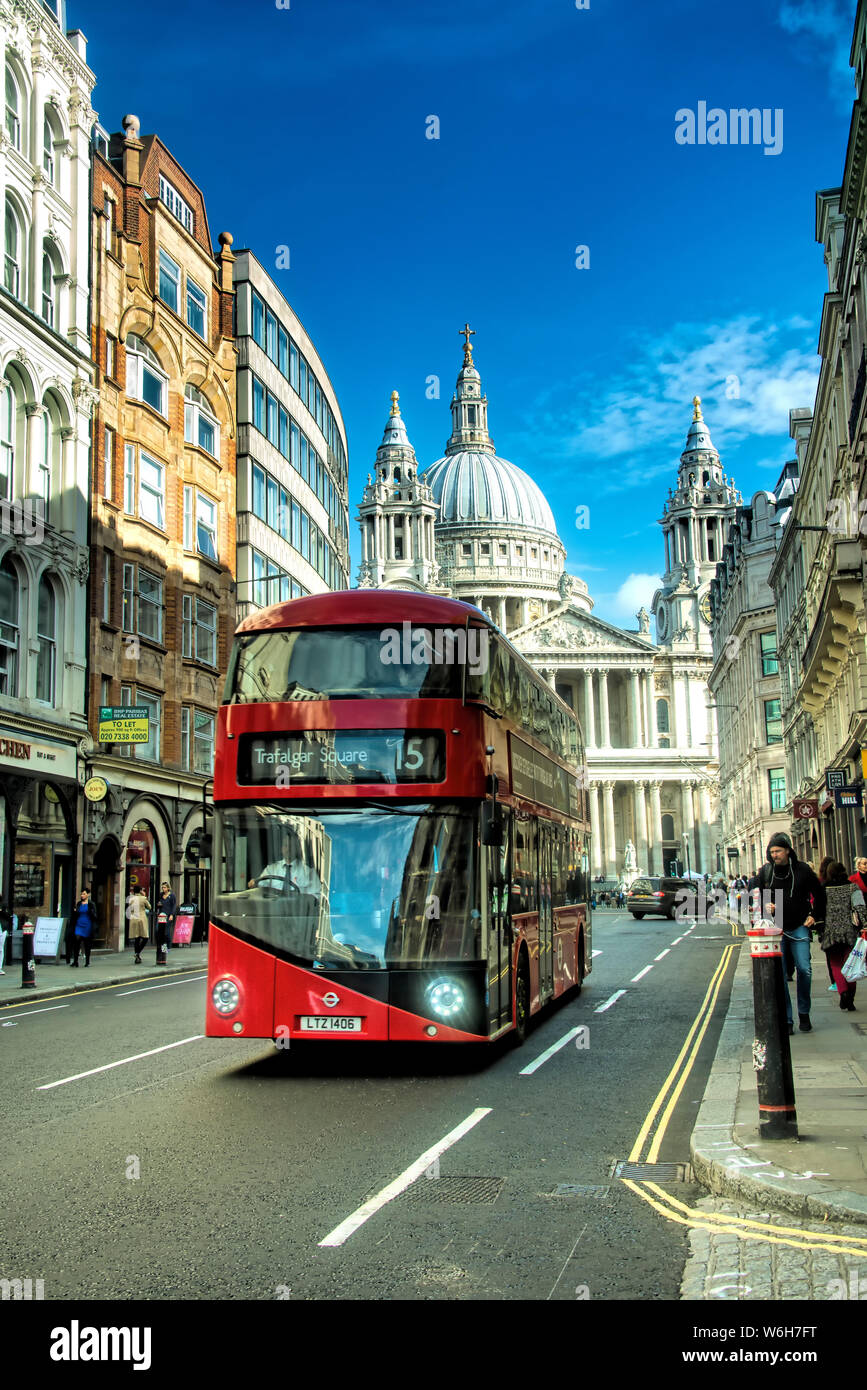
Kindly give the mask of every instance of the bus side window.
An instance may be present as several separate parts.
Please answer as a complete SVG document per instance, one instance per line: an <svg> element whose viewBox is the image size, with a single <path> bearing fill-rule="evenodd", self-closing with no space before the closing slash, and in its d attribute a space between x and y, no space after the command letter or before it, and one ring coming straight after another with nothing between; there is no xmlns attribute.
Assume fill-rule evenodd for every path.
<svg viewBox="0 0 867 1390"><path fill-rule="evenodd" d="M563 907L566 903L566 841L564 828L555 824L552 828L552 908Z"/></svg>

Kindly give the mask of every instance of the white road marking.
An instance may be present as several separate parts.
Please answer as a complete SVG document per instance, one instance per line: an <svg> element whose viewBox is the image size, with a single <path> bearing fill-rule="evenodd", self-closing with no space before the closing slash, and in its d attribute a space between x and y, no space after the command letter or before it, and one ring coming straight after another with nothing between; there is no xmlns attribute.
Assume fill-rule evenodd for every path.
<svg viewBox="0 0 867 1390"><path fill-rule="evenodd" d="M637 974L630 982L634 983L638 981L652 969L652 964L650 964Z"/></svg>
<svg viewBox="0 0 867 1390"><path fill-rule="evenodd" d="M655 961L660 961L663 957L669 953L670 948L665 948L662 952L655 957Z"/></svg>
<svg viewBox="0 0 867 1390"><path fill-rule="evenodd" d="M521 1075L529 1075L535 1072L546 1061L582 1031L586 1024L575 1027L541 1054L532 1062L517 1074Z"/></svg>
<svg viewBox="0 0 867 1390"><path fill-rule="evenodd" d="M602 954L602 952L599 948L591 951L591 957L594 958Z"/></svg>
<svg viewBox="0 0 867 1390"><path fill-rule="evenodd" d="M50 1083L37 1087L38 1090L47 1090L60 1086L151 1056L173 1049L191 1042L204 1039L204 1035L194 1035L194 1036L157 1048L138 1054Z"/></svg>
<svg viewBox="0 0 867 1390"><path fill-rule="evenodd" d="M683 938L684 937L680 936L671 943L672 947L679 943Z"/></svg>
<svg viewBox="0 0 867 1390"><path fill-rule="evenodd" d="M54 1006L50 1006L46 1008L20 1013L15 1015L16 1019L56 1010L62 1008L71 1007L64 1003L63 1005Z"/></svg>
<svg viewBox="0 0 867 1390"><path fill-rule="evenodd" d="M492 1112L489 1108L478 1108L441 1140L422 1154L413 1164L377 1194L362 1205L319 1243L319 1247L339 1247L375 1213L409 1187L443 1153L457 1142L485 1116Z"/></svg>
<svg viewBox="0 0 867 1390"><path fill-rule="evenodd" d="M605 1011L613 1005L621 996L625 995L626 991L622 989L617 991L606 1001L595 1009L594 1012L597 1013Z"/></svg>
<svg viewBox="0 0 867 1390"><path fill-rule="evenodd" d="M117 997L124 997L156 989L160 989L176 985L199 981L208 977L205 973L201 975L180 980L170 981L157 985L142 987L129 991L119 993Z"/></svg>

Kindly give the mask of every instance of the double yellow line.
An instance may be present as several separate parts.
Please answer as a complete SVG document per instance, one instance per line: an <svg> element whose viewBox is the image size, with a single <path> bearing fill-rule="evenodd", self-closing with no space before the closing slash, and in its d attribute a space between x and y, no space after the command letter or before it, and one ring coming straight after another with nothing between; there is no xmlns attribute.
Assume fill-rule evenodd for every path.
<svg viewBox="0 0 867 1390"><path fill-rule="evenodd" d="M666 1219L687 1227L736 1235L743 1239L867 1258L867 1237L829 1236L739 1216L706 1212L682 1202L655 1183L623 1178L624 1185ZM704 998L676 1060L651 1106L629 1155L629 1162L656 1162L671 1118L689 1076L710 1023L728 966L738 948L734 943L726 947L713 974ZM732 923L733 935L737 935L737 925Z"/></svg>

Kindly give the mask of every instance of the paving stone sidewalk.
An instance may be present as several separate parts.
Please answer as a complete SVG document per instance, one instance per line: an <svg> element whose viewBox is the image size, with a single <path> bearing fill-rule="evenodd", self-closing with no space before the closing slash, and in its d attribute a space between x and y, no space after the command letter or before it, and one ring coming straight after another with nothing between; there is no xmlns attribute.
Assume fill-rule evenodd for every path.
<svg viewBox="0 0 867 1390"><path fill-rule="evenodd" d="M0 1006L23 1004L56 996L140 980L155 984L165 977L193 971L203 972L207 969L207 943L197 943L189 947L179 947L169 950L166 967L156 967L154 944L146 947L142 965L135 965L133 947L122 951L93 951L89 968L85 967L83 955L77 969L67 965L62 955L57 962L43 962L35 966L36 988L21 988L21 961L6 962L4 975L0 975Z"/></svg>

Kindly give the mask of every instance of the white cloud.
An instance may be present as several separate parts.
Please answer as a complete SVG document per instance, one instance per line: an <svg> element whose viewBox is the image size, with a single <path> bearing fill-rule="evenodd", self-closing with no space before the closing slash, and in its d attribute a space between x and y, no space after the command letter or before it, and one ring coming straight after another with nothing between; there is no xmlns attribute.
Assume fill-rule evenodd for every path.
<svg viewBox="0 0 867 1390"><path fill-rule="evenodd" d="M622 583L616 593L612 595L600 596L600 602L604 602L607 610L615 618L625 618L634 619L642 604L649 610L651 601L656 590L662 586L662 578L658 575L643 573L631 573Z"/></svg>
<svg viewBox="0 0 867 1390"><path fill-rule="evenodd" d="M740 315L726 322L706 324L676 323L654 341L640 339L625 345L623 370L616 386L607 390L604 382L587 373L555 384L530 406L522 436L524 456L531 458L540 436L545 439L549 475L553 482L580 479L582 488L591 495L624 493L670 475L685 444L693 395L701 395L703 413L725 466L725 452L746 437L763 436L788 438L788 409L813 404L819 364L812 325L770 324L756 316Z"/></svg>
<svg viewBox="0 0 867 1390"><path fill-rule="evenodd" d="M844 109L848 109L853 99L853 81L849 61L853 30L854 6L847 0L788 0L781 7L779 21L783 29L792 35L806 35L809 42L803 44L805 62L815 63L817 57L828 65L831 91L837 103Z"/></svg>

